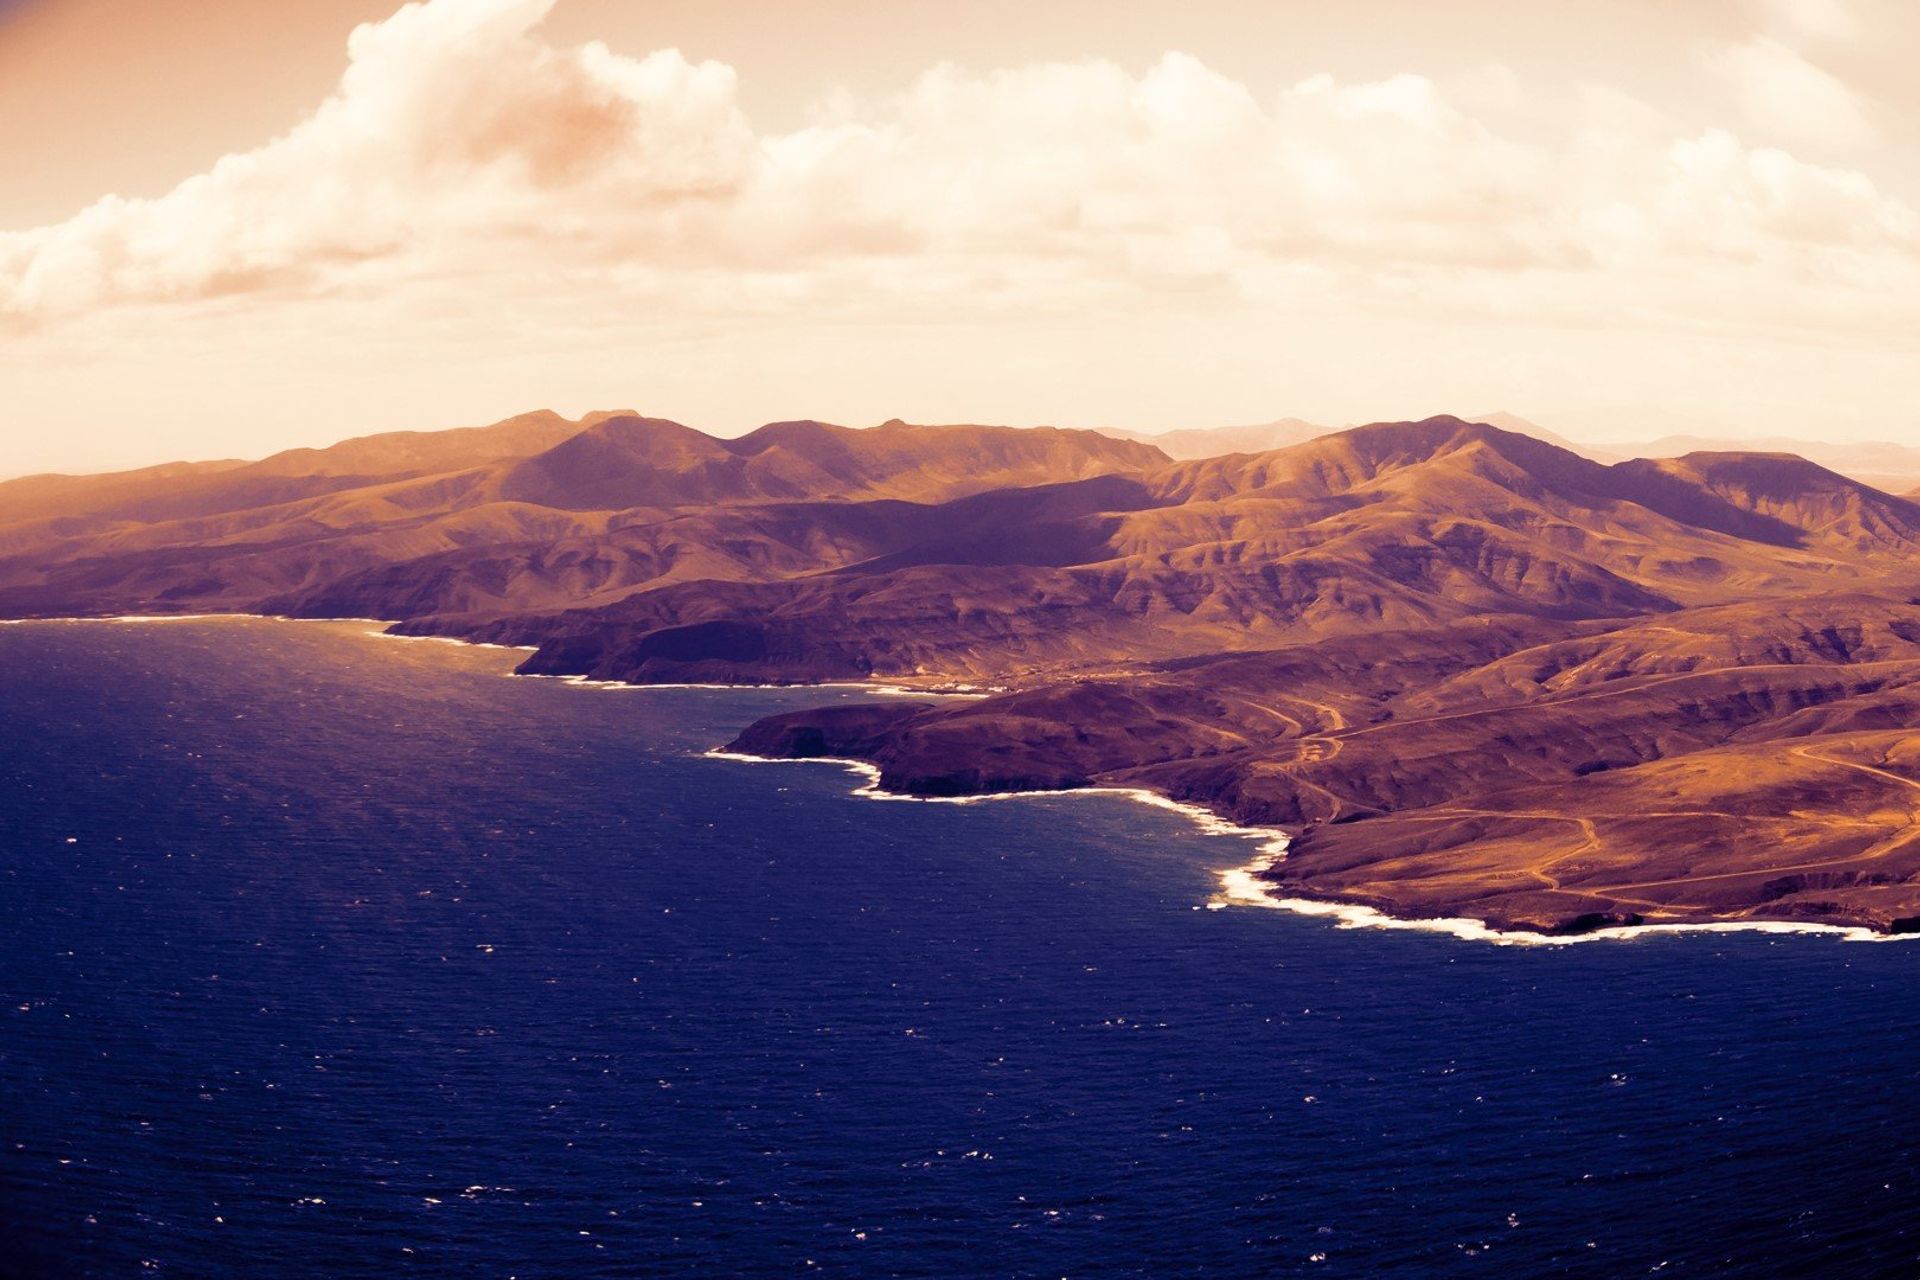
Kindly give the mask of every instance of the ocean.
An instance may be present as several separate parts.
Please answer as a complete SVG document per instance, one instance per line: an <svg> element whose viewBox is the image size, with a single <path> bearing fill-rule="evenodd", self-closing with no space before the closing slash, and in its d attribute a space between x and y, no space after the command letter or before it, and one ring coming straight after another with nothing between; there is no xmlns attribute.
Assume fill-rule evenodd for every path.
<svg viewBox="0 0 1920 1280"><path fill-rule="evenodd" d="M1920 945L1761 933L1671 934L1562 947L1515 946L1218 904L1222 873L1249 861L1251 842L1117 796L1037 798L971 805L876 803L853 794L864 779L834 765L741 763L704 755L758 715L868 694L846 689L614 689L508 676L514 653L374 636L367 624L213 620L0 625L0 1276L48 1276L1815 1276L1920 1276Z"/></svg>

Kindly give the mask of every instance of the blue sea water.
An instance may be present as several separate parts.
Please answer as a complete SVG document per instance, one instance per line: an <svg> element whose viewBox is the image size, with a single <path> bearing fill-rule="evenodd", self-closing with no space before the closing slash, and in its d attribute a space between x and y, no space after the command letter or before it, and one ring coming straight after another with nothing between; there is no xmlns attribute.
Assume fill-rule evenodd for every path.
<svg viewBox="0 0 1920 1280"><path fill-rule="evenodd" d="M830 765L738 765L699 754L760 714L853 695L841 690L612 690L504 677L514 654L372 637L362 625L229 620L0 626L0 1273L9 1276L726 1276L1916 1276L1920 1265L1920 946L1772 935L1669 936L1547 950L1363 929L1273 911L1201 909L1249 845L1117 797L1022 800L964 807L864 802Z"/></svg>

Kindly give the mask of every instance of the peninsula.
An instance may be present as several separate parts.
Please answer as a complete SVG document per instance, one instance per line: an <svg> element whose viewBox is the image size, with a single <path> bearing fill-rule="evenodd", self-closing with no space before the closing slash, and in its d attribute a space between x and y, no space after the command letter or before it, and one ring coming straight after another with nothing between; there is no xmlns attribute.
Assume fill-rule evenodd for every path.
<svg viewBox="0 0 1920 1280"><path fill-rule="evenodd" d="M732 440L627 412L571 420L542 412L467 431L381 435L255 461L182 464L101 477L39 476L0 484L0 616L223 612L394 619L397 631L533 647L522 672L638 682L800 683L866 678L931 688L963 682L1002 691L962 703L898 699L777 715L745 729L730 749L775 757L836 756L872 761L887 789L932 796L1105 785L1144 788L1293 836L1287 856L1264 873L1279 893L1553 933L1636 924L1766 920L1920 930L1920 505L1789 454L1725 452L1604 463L1524 432L1447 416L1358 427L1259 452L1177 460L1145 438L1043 428L777 423Z"/></svg>

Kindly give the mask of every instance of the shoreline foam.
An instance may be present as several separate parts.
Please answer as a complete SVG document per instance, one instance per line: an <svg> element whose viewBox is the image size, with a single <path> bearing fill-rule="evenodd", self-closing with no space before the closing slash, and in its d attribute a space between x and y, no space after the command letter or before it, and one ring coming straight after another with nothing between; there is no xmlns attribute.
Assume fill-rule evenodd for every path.
<svg viewBox="0 0 1920 1280"><path fill-rule="evenodd" d="M414 635L393 632L387 629L398 624L397 620L360 617L299 617L241 612L162 615L90 615L63 617L0 619L0 625L103 623L136 624L201 621L248 620L304 624L364 625L372 629L365 634L391 640L432 642L484 649L528 652L537 652L537 646L519 646L468 640L450 636Z"/></svg>
<svg viewBox="0 0 1920 1280"><path fill-rule="evenodd" d="M1511 946L1561 946L1600 941L1626 941L1657 934L1757 932L1779 934L1823 934L1854 942L1897 942L1920 939L1920 934L1885 934L1864 927L1788 921L1720 921L1609 927L1570 936L1497 929L1485 922L1463 917L1397 917L1370 906L1318 899L1280 897L1259 876L1283 858L1290 837L1281 829L1239 825L1204 807L1188 804L1143 788L1102 787L985 793L950 797L919 797L880 789L881 770L870 762L840 757L766 757L713 748L702 755L738 763L833 764L868 778L850 794L866 799L928 803L967 804L1003 800L1081 796L1115 796L1181 814L1207 834L1263 840L1256 857L1248 863L1216 871L1220 892L1205 904L1210 911L1241 906L1338 919L1340 929L1378 929L1440 933L1464 940ZM384 630L398 622L371 618L305 618L232 612L228 613L161 615L102 615L59 618L0 619L0 624L203 621L234 618L299 623L361 623L383 628L366 634L386 639L419 640L492 649L537 652L534 646L511 646L447 636L411 636ZM779 685L699 684L643 684L593 679L587 676L508 672L511 678L540 679L613 690L686 689L785 689L850 688L883 695L982 698L993 695L964 686L954 692L850 681Z"/></svg>
<svg viewBox="0 0 1920 1280"><path fill-rule="evenodd" d="M315 624L363 624L373 629L365 633L376 638L456 645L470 648L531 653L539 652L539 646L506 644L470 640L455 636L405 634L388 629L404 621L364 617L300 617L239 612L162 615L91 615L31 618L0 618L0 626L43 624L104 623L151 623L184 621L253 620ZM959 684L944 688L921 688L891 683L872 683L851 680L782 684L681 683L677 682L648 683L614 680L598 680L582 674L521 673L513 670L506 675L526 679L544 679L610 690L707 689L782 689L847 688L882 696L984 699L1004 689Z"/></svg>
<svg viewBox="0 0 1920 1280"><path fill-rule="evenodd" d="M1202 807L1186 804L1146 789L1103 786L1064 789L991 792L959 796L916 796L880 788L881 770L869 762L840 757L815 757L793 758L759 756L714 748L702 753L705 757L743 763L800 764L811 763L834 764L868 779L851 793L861 798L886 801L964 805L1005 800L1104 796L1119 797L1178 813L1199 826L1204 834L1262 840L1259 849L1270 861L1282 858L1289 838L1281 829L1252 827L1235 824Z"/></svg>
<svg viewBox="0 0 1920 1280"><path fill-rule="evenodd" d="M841 757L768 757L713 748L701 754L708 758L756 764L833 764L868 779L850 794L863 799L928 803L967 804L999 800L1111 795L1175 812L1195 823L1204 833L1263 840L1253 861L1215 871L1221 889L1206 905L1209 910L1248 907L1335 919L1339 929L1375 929L1438 933L1462 940L1504 946L1563 946L1594 942L1624 942L1660 934L1725 933L1822 934L1853 942L1898 942L1920 939L1920 934L1886 934L1865 927L1789 921L1717 921L1608 927L1578 934L1553 934L1496 928L1484 921L1463 917L1398 917L1370 906L1328 900L1279 896L1260 876L1284 858L1289 836L1281 829L1250 827L1232 822L1211 811L1141 788L1106 787L985 793L952 797L921 797L880 789L881 770L870 762Z"/></svg>

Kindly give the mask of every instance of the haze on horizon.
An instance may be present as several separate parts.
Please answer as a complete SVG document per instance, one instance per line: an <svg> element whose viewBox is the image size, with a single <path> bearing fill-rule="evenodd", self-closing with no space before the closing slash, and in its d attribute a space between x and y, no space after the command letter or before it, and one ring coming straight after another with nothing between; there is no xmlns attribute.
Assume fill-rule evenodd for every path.
<svg viewBox="0 0 1920 1280"><path fill-rule="evenodd" d="M374 431L487 422L523 409L628 405L726 435L778 418L1052 423L1152 430L1298 417L1335 424L1505 407L1582 440L1631 440L1666 434L1913 440L1920 417L1920 98L1904 54L1920 44L1920 10L1895 0L1573 0L1553 6L1365 0L1333 12L1306 3L1020 4L675 5L659 0L282 0L0 0L0 363L6 475L265 453Z"/></svg>

